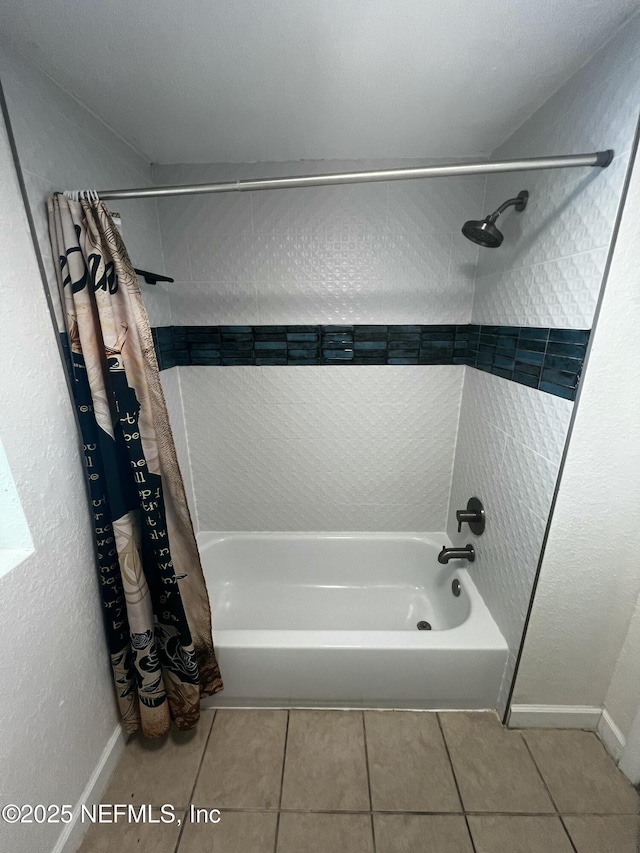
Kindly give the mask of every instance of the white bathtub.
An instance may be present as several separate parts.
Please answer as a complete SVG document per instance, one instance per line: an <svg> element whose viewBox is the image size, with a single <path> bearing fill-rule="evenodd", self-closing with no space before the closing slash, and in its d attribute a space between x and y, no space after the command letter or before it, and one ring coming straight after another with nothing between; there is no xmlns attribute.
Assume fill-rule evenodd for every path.
<svg viewBox="0 0 640 853"><path fill-rule="evenodd" d="M205 705L328 707L460 708L495 708L507 657L507 646L461 560L439 565L436 553L449 541L444 534L382 534L226 533L200 532L198 541L213 612L214 639L225 685L224 693L206 700ZM460 581L461 596L453 596L452 580ZM433 630L417 630L418 621L429 621Z"/></svg>

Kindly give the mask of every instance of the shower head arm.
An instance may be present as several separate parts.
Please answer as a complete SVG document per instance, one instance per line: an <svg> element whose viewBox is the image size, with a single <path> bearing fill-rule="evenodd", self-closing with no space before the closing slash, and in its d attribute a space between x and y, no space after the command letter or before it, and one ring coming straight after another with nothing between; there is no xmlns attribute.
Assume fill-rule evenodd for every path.
<svg viewBox="0 0 640 853"><path fill-rule="evenodd" d="M501 204L497 210L487 217L487 221L494 223L497 219L505 210L511 206L514 206L516 211L520 212L525 209L529 195L528 191L524 190L519 193L517 197L508 200Z"/></svg>

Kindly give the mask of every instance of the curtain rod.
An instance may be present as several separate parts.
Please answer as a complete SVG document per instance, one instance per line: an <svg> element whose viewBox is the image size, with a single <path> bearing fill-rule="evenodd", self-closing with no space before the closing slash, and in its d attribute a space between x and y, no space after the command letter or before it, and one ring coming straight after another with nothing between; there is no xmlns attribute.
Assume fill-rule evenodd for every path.
<svg viewBox="0 0 640 853"><path fill-rule="evenodd" d="M486 162L463 163L393 169L322 174L316 175L237 180L232 182L96 191L102 200L174 196L242 191L252 191L385 181L472 175L562 168L591 167L606 168L614 158L612 149L592 153Z"/></svg>

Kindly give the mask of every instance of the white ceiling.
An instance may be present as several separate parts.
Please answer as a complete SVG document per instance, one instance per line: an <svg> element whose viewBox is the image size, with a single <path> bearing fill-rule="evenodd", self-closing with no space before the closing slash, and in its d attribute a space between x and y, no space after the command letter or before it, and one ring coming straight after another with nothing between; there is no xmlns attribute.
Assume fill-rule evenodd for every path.
<svg viewBox="0 0 640 853"><path fill-rule="evenodd" d="M599 48L637 6L637 0L1 0L2 28L16 46L155 163L397 157L454 157L488 154Z"/></svg>

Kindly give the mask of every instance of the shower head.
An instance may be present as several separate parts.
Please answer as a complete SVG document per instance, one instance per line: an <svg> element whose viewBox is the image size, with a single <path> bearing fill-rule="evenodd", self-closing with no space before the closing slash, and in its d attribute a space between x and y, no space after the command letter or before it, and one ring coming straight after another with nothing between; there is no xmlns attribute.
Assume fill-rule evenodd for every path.
<svg viewBox="0 0 640 853"><path fill-rule="evenodd" d="M528 191L522 190L517 197L505 202L495 211L483 220L470 220L464 223L462 230L463 235L473 242L487 248L497 248L503 243L503 235L495 224L498 217L510 206L514 206L515 210L519 212L525 209L529 195Z"/></svg>
<svg viewBox="0 0 640 853"><path fill-rule="evenodd" d="M469 220L463 225L462 232L468 239L484 247L493 248L500 246L503 241L503 235L491 220L489 216L484 220Z"/></svg>

